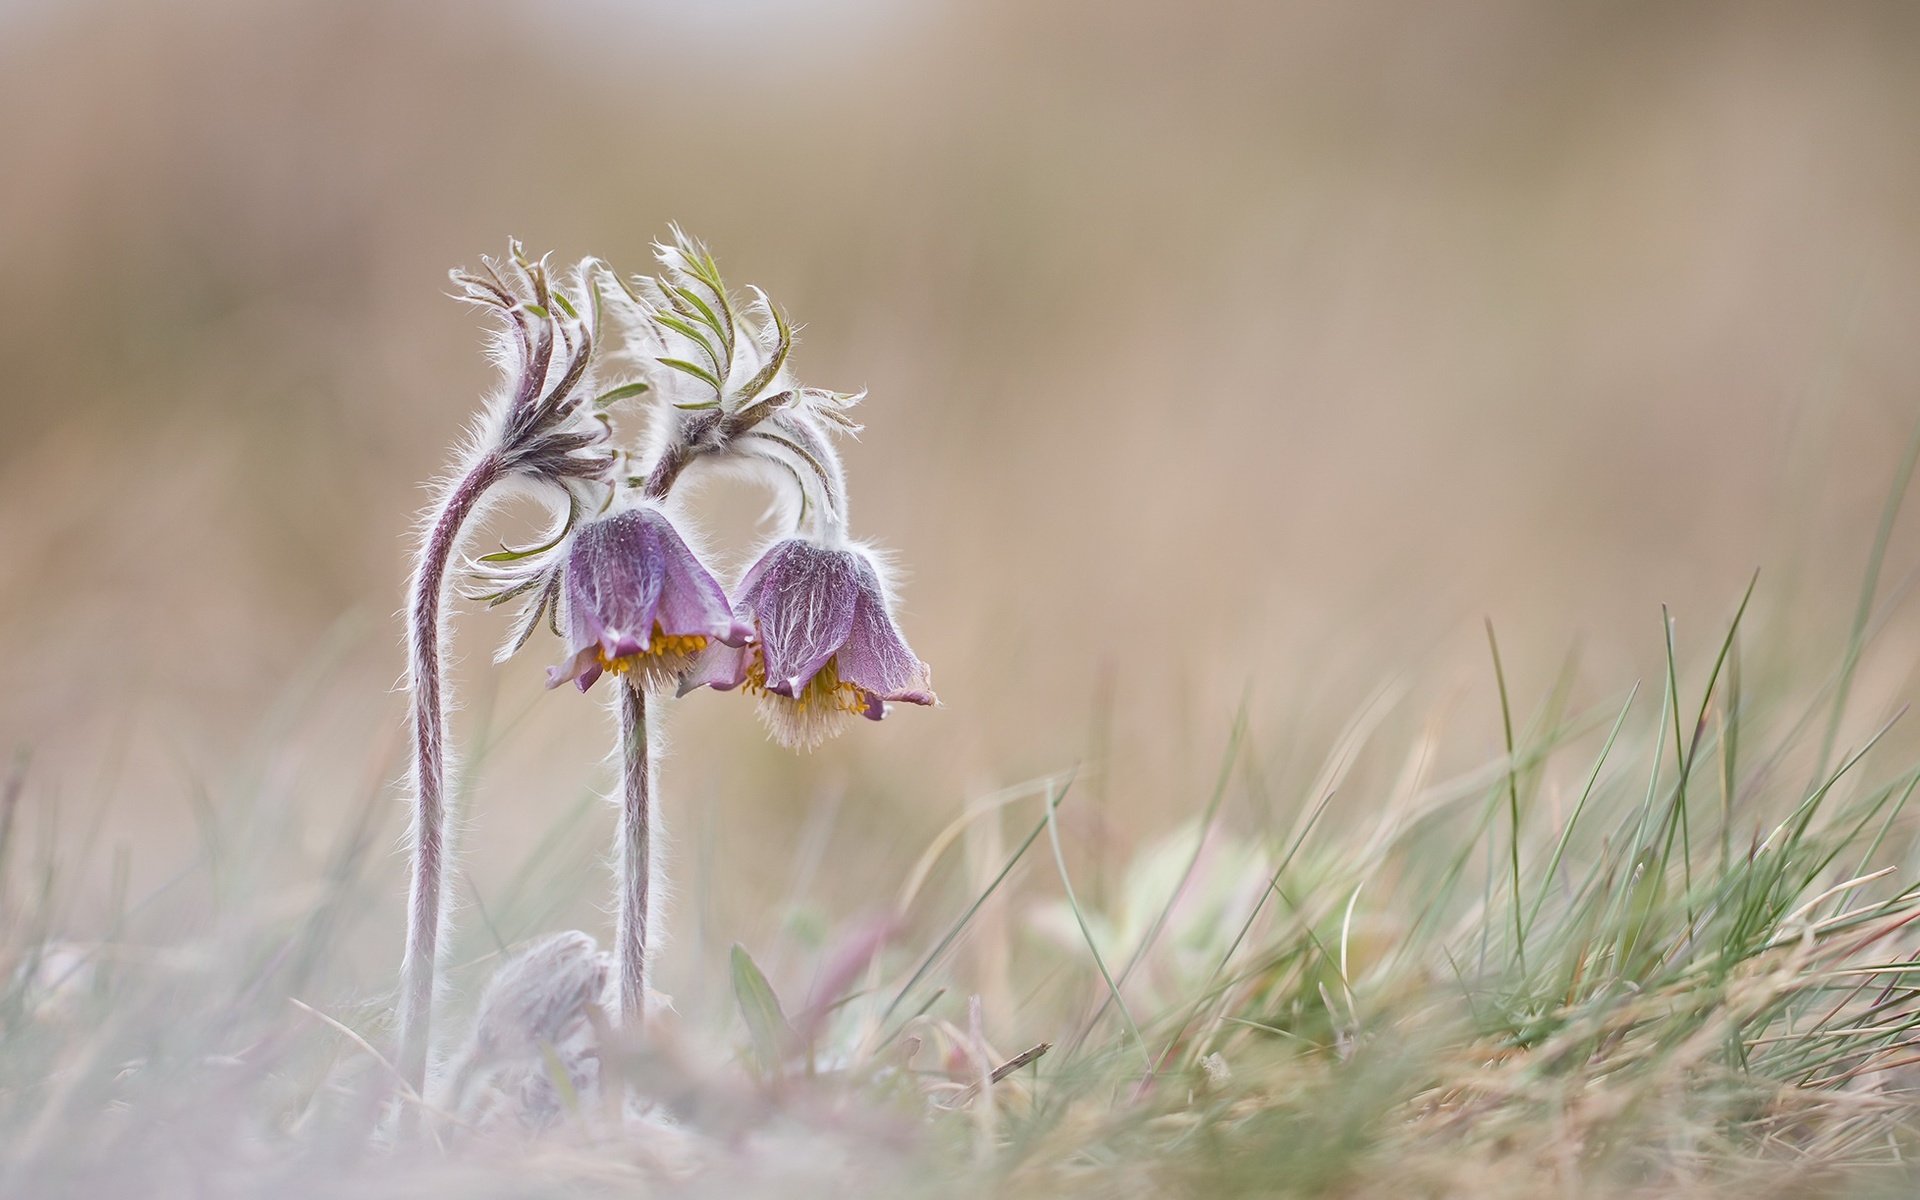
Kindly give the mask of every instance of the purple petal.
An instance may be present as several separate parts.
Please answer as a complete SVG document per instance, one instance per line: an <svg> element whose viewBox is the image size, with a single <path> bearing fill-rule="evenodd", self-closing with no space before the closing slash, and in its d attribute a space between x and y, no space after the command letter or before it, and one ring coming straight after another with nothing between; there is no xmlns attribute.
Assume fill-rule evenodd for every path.
<svg viewBox="0 0 1920 1200"><path fill-rule="evenodd" d="M859 588L858 563L852 552L823 549L795 539L774 546L750 575L751 585L743 590L742 605L755 618L769 691L790 697L796 695L840 649L853 629Z"/></svg>
<svg viewBox="0 0 1920 1200"><path fill-rule="evenodd" d="M811 548L808 544L798 539L786 539L777 543L765 551L743 577L735 593L739 604L745 607L762 589L764 580L768 574L777 570L787 557L797 552L803 554Z"/></svg>
<svg viewBox="0 0 1920 1200"><path fill-rule="evenodd" d="M628 633L616 635L609 632L601 637L598 644L602 652L611 659L642 653L647 649L647 641Z"/></svg>
<svg viewBox="0 0 1920 1200"><path fill-rule="evenodd" d="M723 589L685 543L666 516L654 507L639 507L581 526L569 544L562 582L563 618L573 662L553 672L550 687L569 680L581 681L582 691L599 676L598 658L613 659L641 653L651 645L656 624L667 634L704 636L743 645L749 632L737 622Z"/></svg>
<svg viewBox="0 0 1920 1200"><path fill-rule="evenodd" d="M696 661L679 685L678 694L683 696L703 685L719 691L731 690L744 682L747 670L748 652L745 648L721 644L707 648Z"/></svg>
<svg viewBox="0 0 1920 1200"><path fill-rule="evenodd" d="M563 664L548 668L546 687L552 690L564 683L578 680L591 672L596 678L599 671L594 647L590 646L580 650L574 654Z"/></svg>
<svg viewBox="0 0 1920 1200"><path fill-rule="evenodd" d="M660 526L666 526L665 518L650 509L638 508L584 526L576 532L567 560L563 585L566 606L569 646L576 650L595 644L613 656L622 645L633 643L633 653L650 640L666 576L665 558L661 548Z"/></svg>
<svg viewBox="0 0 1920 1200"><path fill-rule="evenodd" d="M837 663L840 678L884 699L931 705L932 701L928 667L912 652L888 611L886 599L873 566L862 556L857 561L859 589L850 635L839 652ZM874 719L880 718L870 711L866 714Z"/></svg>
<svg viewBox="0 0 1920 1200"><path fill-rule="evenodd" d="M657 617L664 632L675 635L698 635L736 643L744 640L722 587L663 516L658 516L658 546L664 567L664 582Z"/></svg>

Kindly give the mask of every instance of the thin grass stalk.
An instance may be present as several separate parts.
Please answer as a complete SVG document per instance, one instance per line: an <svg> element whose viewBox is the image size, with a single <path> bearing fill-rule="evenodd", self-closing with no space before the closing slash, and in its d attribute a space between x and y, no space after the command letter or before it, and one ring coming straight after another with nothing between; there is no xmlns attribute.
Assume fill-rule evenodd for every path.
<svg viewBox="0 0 1920 1200"><path fill-rule="evenodd" d="M921 961L907 981L896 993L875 1022L876 1026L883 1026L906 998L965 929L973 917L994 893L1046 828L1052 812L1065 798L1074 781L1074 776L1068 775L1056 792L1050 779L1044 796L1047 811L1003 865L1001 869ZM875 1049L885 1048L904 1027L904 1023L879 1041Z"/></svg>
<svg viewBox="0 0 1920 1200"><path fill-rule="evenodd" d="M1204 852L1207 841L1239 760L1247 734L1248 698L1243 694L1216 777L1215 785L1197 832L1193 851L1178 882L1123 968L1117 985L1109 976L1109 992L1090 1018L1079 1028L1062 1057L1074 1056L1105 1015L1109 1005L1120 1001L1119 987L1125 984L1147 957L1179 899L1184 895ZM1063 863L1062 878L1071 898L1071 885L1067 882ZM1047 815L1050 822L1055 804L1050 800ZM1100 965L1104 977L1107 969L1103 961ZM1127 1024L1133 1028L1130 1016Z"/></svg>
<svg viewBox="0 0 1920 1200"><path fill-rule="evenodd" d="M1835 747L1856 671L1868 637L1879 578L1897 520L1916 469L1920 467L1920 425L1916 427L1895 474L1895 481L1885 501L1868 559L1845 654L1828 719L1815 762L1814 782L1825 769Z"/></svg>
<svg viewBox="0 0 1920 1200"><path fill-rule="evenodd" d="M23 752L18 752L4 784L0 786L0 914L4 914L7 906L6 896L7 870L12 837L20 800L24 792L28 766L28 756Z"/></svg>
<svg viewBox="0 0 1920 1200"><path fill-rule="evenodd" d="M1107 987L1108 998L1119 1011L1131 1039L1142 1054L1146 1073L1142 1082L1152 1077L1156 1065L1139 1027L1128 1008L1088 926L1082 909L1074 892L1059 838L1055 810L1058 802L1049 788L1045 816L1049 839L1067 903L1092 958Z"/></svg>
<svg viewBox="0 0 1920 1200"><path fill-rule="evenodd" d="M1515 743L1509 697L1501 658L1492 622L1489 618L1486 622L1486 630L1498 688L1507 767L1506 776L1509 816L1511 883L1516 962L1522 974L1526 971L1525 946L1526 931L1522 907L1520 850L1521 822Z"/></svg>

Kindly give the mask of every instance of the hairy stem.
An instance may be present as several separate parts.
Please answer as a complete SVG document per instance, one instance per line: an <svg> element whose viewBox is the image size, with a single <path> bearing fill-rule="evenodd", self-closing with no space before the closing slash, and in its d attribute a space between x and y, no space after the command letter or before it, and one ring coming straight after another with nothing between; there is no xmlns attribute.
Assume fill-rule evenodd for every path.
<svg viewBox="0 0 1920 1200"><path fill-rule="evenodd" d="M479 460L444 497L420 553L409 601L410 684L413 701L413 775L415 802L411 831L412 865L407 931L398 1019L400 1071L416 1093L424 1094L445 883L444 866L448 821L446 787L447 767L446 740L447 708L443 683L444 665L441 626L444 613L447 568L458 547L463 528L487 489L500 478L502 467L497 457L490 455Z"/></svg>
<svg viewBox="0 0 1920 1200"><path fill-rule="evenodd" d="M697 450L688 441L678 441L671 445L646 478L642 493L647 499L658 500L665 497L681 474L697 455Z"/></svg>
<svg viewBox="0 0 1920 1200"><path fill-rule="evenodd" d="M657 812L649 742L644 686L637 681L620 680L616 689L621 757L621 807L619 819L618 900L616 955L620 985L619 1022L628 1031L640 1030L645 1020L649 959L654 939L652 926Z"/></svg>

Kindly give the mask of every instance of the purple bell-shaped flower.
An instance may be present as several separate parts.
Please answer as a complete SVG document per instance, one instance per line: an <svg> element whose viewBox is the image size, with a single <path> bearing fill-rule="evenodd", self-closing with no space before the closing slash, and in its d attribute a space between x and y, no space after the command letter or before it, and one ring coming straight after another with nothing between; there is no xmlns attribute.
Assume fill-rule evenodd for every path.
<svg viewBox="0 0 1920 1200"><path fill-rule="evenodd" d="M725 690L741 686L759 698L761 712L776 740L789 747L811 749L842 730L846 718L857 715L880 721L889 701L934 705L928 666L912 652L893 619L888 593L873 559L862 548L827 548L798 537L774 544L750 570L740 587L734 615L752 629L753 643L743 647L729 645L710 648L682 684L682 691L703 685Z"/></svg>
<svg viewBox="0 0 1920 1200"><path fill-rule="evenodd" d="M661 510L644 504L580 526L570 538L559 584L559 618L570 653L566 662L549 670L549 688L571 680L583 693L605 672L627 675L636 686L678 678L713 644L744 646L749 630L735 619L723 590Z"/></svg>

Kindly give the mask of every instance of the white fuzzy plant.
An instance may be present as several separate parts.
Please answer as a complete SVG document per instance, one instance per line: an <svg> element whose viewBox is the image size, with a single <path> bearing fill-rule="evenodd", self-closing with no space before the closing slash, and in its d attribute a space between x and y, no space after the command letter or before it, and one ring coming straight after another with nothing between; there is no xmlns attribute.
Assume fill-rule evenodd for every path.
<svg viewBox="0 0 1920 1200"><path fill-rule="evenodd" d="M526 485L555 509L556 532L540 545L479 556L466 562L475 600L523 604L501 658L516 653L545 622L566 642L566 659L550 672L549 687L571 681L583 692L610 674L620 770L613 1001L621 1026L637 1031L645 1022L662 882L657 746L649 700L707 687L753 694L773 736L787 746L812 749L857 715L879 721L890 702L933 704L928 671L899 633L882 561L848 531L846 484L833 436L859 430L847 413L863 396L798 385L791 375L792 325L758 288L746 305L729 292L709 251L677 229L656 251L658 274L624 279L595 259L584 260L559 287L515 245L507 263L484 259L482 272L453 274L462 298L491 310L501 326L493 346L507 382L488 402L425 524L409 610L414 739L413 869L398 1026L401 1070L415 1093L425 1094L438 949L445 939L449 815L443 633L450 564L488 500L509 482ZM677 529L674 488L692 470L730 469L765 481L787 532L772 542L729 594ZM647 405L639 450L621 449L613 406L637 398ZM614 386L597 391L596 357L628 370ZM599 346L603 315L620 330L620 346L611 354Z"/></svg>

